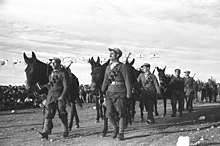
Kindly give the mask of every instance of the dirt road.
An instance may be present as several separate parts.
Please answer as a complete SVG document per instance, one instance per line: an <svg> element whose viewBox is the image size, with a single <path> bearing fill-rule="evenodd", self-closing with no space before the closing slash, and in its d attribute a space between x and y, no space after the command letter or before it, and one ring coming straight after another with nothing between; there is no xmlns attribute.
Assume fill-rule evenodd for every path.
<svg viewBox="0 0 220 146"><path fill-rule="evenodd" d="M105 138L100 137L102 129L103 122L95 123L95 111L93 108L94 104L85 104L83 109L78 108L80 119L80 128L71 130L69 138L62 138L62 127L60 119L56 116L54 120L54 128L52 133L49 137L49 141L41 141L40 136L38 133L42 128L42 109L28 109L15 111L15 113L11 113L11 111L0 112L0 146L7 146L56 146L76 145L81 146L146 146L175 146L179 136L189 136L190 140L190 145L220 145L220 102L214 103L196 103L193 113L189 113L185 111L182 118L176 117L170 117L171 112L170 103L168 103L168 114L166 117L162 117L163 110L162 105L162 101L159 101L159 116L155 118L156 123L151 125L147 125L146 122L140 122L140 118L139 109L136 107L137 113L135 118L135 122L126 129L124 141L118 141L110 137L112 130L110 125L109 128L109 132Z"/></svg>

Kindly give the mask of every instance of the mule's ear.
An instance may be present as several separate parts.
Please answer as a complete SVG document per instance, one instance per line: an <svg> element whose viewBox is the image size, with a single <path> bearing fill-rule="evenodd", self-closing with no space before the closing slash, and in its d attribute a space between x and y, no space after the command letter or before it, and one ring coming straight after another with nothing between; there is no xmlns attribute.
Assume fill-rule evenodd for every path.
<svg viewBox="0 0 220 146"><path fill-rule="evenodd" d="M98 56L97 61L97 62L95 63L100 64L100 58Z"/></svg>
<svg viewBox="0 0 220 146"><path fill-rule="evenodd" d="M157 70L159 73L159 68L157 67L155 67Z"/></svg>
<svg viewBox="0 0 220 146"><path fill-rule="evenodd" d="M107 62L102 65L103 68L105 68L109 65L110 61L110 58Z"/></svg>
<svg viewBox="0 0 220 146"><path fill-rule="evenodd" d="M163 70L165 73L166 67L166 65Z"/></svg>
<svg viewBox="0 0 220 146"><path fill-rule="evenodd" d="M134 57L133 60L129 63L132 67L135 61Z"/></svg>
<svg viewBox="0 0 220 146"><path fill-rule="evenodd" d="M37 60L37 58L34 52L32 52L32 58L35 60Z"/></svg>
<svg viewBox="0 0 220 146"><path fill-rule="evenodd" d="M26 55L26 53L23 53L23 55L24 59L27 64L29 63L29 59Z"/></svg>
<svg viewBox="0 0 220 146"><path fill-rule="evenodd" d="M95 62L93 56L91 59L91 64L94 64Z"/></svg>
<svg viewBox="0 0 220 146"><path fill-rule="evenodd" d="M152 73L153 75L155 71L155 67L154 70L153 69Z"/></svg>

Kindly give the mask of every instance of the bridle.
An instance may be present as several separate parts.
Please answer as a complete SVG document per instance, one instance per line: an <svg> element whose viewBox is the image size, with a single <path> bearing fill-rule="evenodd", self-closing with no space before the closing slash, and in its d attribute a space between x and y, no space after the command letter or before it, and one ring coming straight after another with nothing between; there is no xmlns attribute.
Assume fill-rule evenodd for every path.
<svg viewBox="0 0 220 146"><path fill-rule="evenodd" d="M37 92L37 88L36 83L40 81L41 72L40 71L40 62L37 62L36 68L37 70L37 72L35 80L31 81L34 83L31 85L30 86L30 81L29 83L27 79L26 83L30 88L31 89L30 92L33 91L33 92ZM47 63L46 66L47 73L46 76L48 79L49 75L49 69L50 63Z"/></svg>

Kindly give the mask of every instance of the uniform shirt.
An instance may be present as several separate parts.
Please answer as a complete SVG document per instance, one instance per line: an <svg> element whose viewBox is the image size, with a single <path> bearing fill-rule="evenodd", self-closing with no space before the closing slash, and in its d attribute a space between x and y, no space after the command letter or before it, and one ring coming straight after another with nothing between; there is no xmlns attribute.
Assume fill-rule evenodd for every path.
<svg viewBox="0 0 220 146"><path fill-rule="evenodd" d="M128 98L129 96L130 98L131 94L132 86L130 77L129 73L128 66L124 65L126 64L118 63L117 66L115 66L119 71L114 81L115 82L125 83L123 84L125 85L114 85L110 84L109 86L108 80L110 75L110 73L113 68L111 70L111 64L106 67L106 69L104 79L102 86L102 90L103 92L107 91L112 92L119 92L121 93L126 92Z"/></svg>
<svg viewBox="0 0 220 146"><path fill-rule="evenodd" d="M159 94L161 94L158 81L157 80L155 76L156 75L154 75L150 73L148 74L142 73L138 76L137 81L139 84L140 82L143 89L142 92L143 92L147 94L156 94L156 92Z"/></svg>
<svg viewBox="0 0 220 146"><path fill-rule="evenodd" d="M191 77L184 77L184 89L194 89L195 87L195 82L193 78Z"/></svg>
<svg viewBox="0 0 220 146"><path fill-rule="evenodd" d="M184 91L184 79L179 76L178 77L174 76L172 76L170 83L169 82L170 88L171 90L180 91Z"/></svg>
<svg viewBox="0 0 220 146"><path fill-rule="evenodd" d="M67 86L68 86L67 82L67 78L65 73L64 70L60 69L53 71L51 75L49 77L49 82L52 83L49 89L47 97L47 101L46 105L55 101L57 101L58 98L61 97L64 99L66 95L67 91Z"/></svg>

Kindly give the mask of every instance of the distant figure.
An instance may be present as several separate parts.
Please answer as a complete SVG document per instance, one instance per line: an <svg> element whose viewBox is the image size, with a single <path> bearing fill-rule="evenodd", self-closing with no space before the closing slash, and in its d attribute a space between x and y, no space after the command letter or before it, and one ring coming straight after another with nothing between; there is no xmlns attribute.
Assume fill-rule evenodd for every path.
<svg viewBox="0 0 220 146"><path fill-rule="evenodd" d="M185 73L184 82L184 92L186 97L187 103L186 102L187 106L186 106L188 111L191 112L193 111L193 102L194 96L195 82L193 78L188 75L190 75L190 71L186 70L188 71L183 72Z"/></svg>
<svg viewBox="0 0 220 146"><path fill-rule="evenodd" d="M126 118L127 100L129 98L131 98L131 94L132 90L131 80L129 76L129 72L128 67L120 62L119 63L119 59L122 55L122 51L118 48L114 48L114 49L109 48L110 54L110 63L107 67L105 73L104 79L102 87L102 91L105 93L106 91L106 96L107 116L109 119L112 125L114 130L112 136L112 138L116 138L116 136L118 140L123 140L124 138L125 122ZM118 124L118 120L119 118L119 122Z"/></svg>
<svg viewBox="0 0 220 146"><path fill-rule="evenodd" d="M220 85L218 83L217 90L218 98L220 98Z"/></svg>
<svg viewBox="0 0 220 146"><path fill-rule="evenodd" d="M184 79L180 77L181 71L180 69L175 69L175 75L171 77L171 80L169 84L170 85L171 95L171 100L172 112L173 112L171 116L172 117L176 117L177 107L176 109L177 100L178 102L179 109L178 107L179 114L179 117L182 117L182 113L184 106Z"/></svg>

